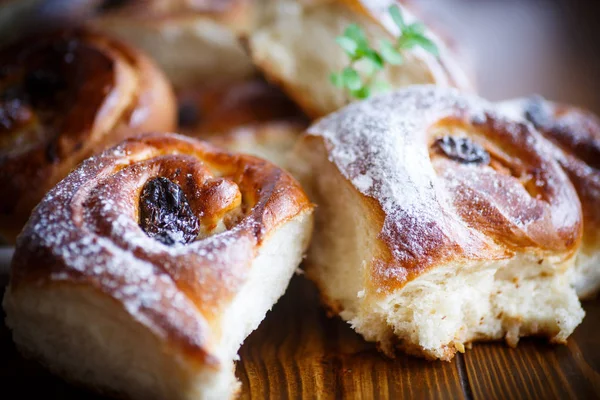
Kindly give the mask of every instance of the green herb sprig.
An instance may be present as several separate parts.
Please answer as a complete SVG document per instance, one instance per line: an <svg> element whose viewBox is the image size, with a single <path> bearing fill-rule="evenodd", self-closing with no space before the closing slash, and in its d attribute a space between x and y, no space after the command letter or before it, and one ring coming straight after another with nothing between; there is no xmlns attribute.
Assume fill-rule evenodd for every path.
<svg viewBox="0 0 600 400"><path fill-rule="evenodd" d="M404 62L403 51L409 50L415 47L420 47L437 57L439 53L436 44L424 35L425 27L421 22L406 24L400 9L397 5L393 5L388 10L392 19L399 29L400 34L394 43L386 39L380 41L378 51L371 47L363 29L358 24L351 24L345 30L342 36L337 36L336 41L349 58L349 65L341 70L330 75L330 81L337 87L345 90L349 96L359 99L366 99L371 93L390 89L386 82L375 79L378 73L383 70L386 64L399 65ZM356 67L359 62L367 66L361 75Z"/></svg>

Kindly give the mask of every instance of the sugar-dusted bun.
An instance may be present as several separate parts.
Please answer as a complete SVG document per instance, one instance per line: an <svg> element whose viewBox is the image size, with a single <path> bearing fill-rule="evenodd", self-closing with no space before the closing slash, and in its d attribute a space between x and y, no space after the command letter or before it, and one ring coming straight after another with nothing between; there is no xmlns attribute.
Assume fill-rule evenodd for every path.
<svg viewBox="0 0 600 400"><path fill-rule="evenodd" d="M500 116L489 103L451 89L431 86L417 86L349 105L313 125L295 148L295 171L316 205L315 234L306 262L307 276L316 282L327 305L369 341L377 341L388 354L395 346L409 353L429 358L449 360L470 341L504 339L515 345L521 336L540 335L562 344L585 316L568 276L581 242L582 216L579 198L565 173L548 152L547 143L531 125Z"/></svg>
<svg viewBox="0 0 600 400"><path fill-rule="evenodd" d="M382 39L392 40L400 34L388 13L388 8L397 1L390 0L275 0L273 10L265 16L261 25L252 35L249 42L253 60L269 79L281 85L294 100L312 117L320 117L336 110L348 102L346 94L329 81L330 74L341 70L348 65L348 58L336 42L336 38L353 22L363 27L372 45L377 48ZM387 66L377 77L395 88L416 84L433 84L470 89L470 83L448 49L436 34L428 30L425 34L438 45L441 56L437 57L417 47L404 53L404 63L399 66ZM413 21L414 17L406 7L399 3L407 23Z"/></svg>
<svg viewBox="0 0 600 400"><path fill-rule="evenodd" d="M150 130L174 130L176 122L176 102L170 86L160 71L142 54L120 42L95 33L79 31L43 35L27 39L1 51L0 82L0 187L11 195L0 198L0 232L5 239L12 241L23 226L33 208L49 190L86 157L112 146L129 136Z"/></svg>
<svg viewBox="0 0 600 400"><path fill-rule="evenodd" d="M7 323L19 348L68 380L132 399L225 399L231 397L238 387L233 371L233 360L242 341L254 330L286 288L308 244L312 227L312 205L295 179L270 163L254 157L227 153L202 142L172 134L153 134L134 138L86 161L52 190L36 208L17 243L9 286L4 299Z"/></svg>
<svg viewBox="0 0 600 400"><path fill-rule="evenodd" d="M527 120L552 143L555 157L568 174L578 193L582 206L584 219L583 223L584 231L582 245L576 260L573 275L573 283L580 297L591 297L600 289L600 119L588 111L568 105L552 103L536 96L531 98L514 100L499 104L501 109L512 116Z"/></svg>
<svg viewBox="0 0 600 400"><path fill-rule="evenodd" d="M184 134L202 139L229 150L254 155L268 160L286 169L287 155L308 125L308 120L291 100L290 100L278 89L259 78L252 79L224 84L211 84L182 90L178 95L180 111L180 130Z"/></svg>
<svg viewBox="0 0 600 400"><path fill-rule="evenodd" d="M255 74L255 69L240 40L248 35L254 25L260 8L254 4L257 0L211 0L201 2L161 1L139 2L131 7L125 7L91 22L93 27L126 41L148 53L165 72L172 83L177 87L206 82L226 81L244 78Z"/></svg>

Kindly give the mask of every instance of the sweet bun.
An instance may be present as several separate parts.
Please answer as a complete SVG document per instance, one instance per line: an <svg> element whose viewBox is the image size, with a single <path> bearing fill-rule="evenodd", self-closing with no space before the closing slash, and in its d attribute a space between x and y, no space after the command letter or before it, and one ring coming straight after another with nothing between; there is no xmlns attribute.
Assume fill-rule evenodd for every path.
<svg viewBox="0 0 600 400"><path fill-rule="evenodd" d="M432 359L450 360L457 351L463 352L468 342L503 339L515 346L520 336L545 336L553 342L563 343L585 316L568 278L582 239L582 217L580 201L568 177L553 158L543 137L529 124L506 118L485 101L450 88L415 86L347 106L312 125L294 150L295 172L316 205L314 238L305 263L307 276L317 284L330 311L339 315L368 340L375 341L390 355L396 346L408 353Z"/></svg>
<svg viewBox="0 0 600 400"><path fill-rule="evenodd" d="M178 94L180 117L180 131L184 134L202 139L229 150L254 155L268 160L285 169L288 154L309 123L307 117L278 89L258 77L247 80L222 84L215 84L183 90Z"/></svg>
<svg viewBox="0 0 600 400"><path fill-rule="evenodd" d="M17 242L9 285L3 302L8 324L19 350L35 358L66 379L112 394L135 399L229 399L237 390L233 361L242 341L253 331L285 290L307 247L312 227L312 205L293 177L267 162L254 157L227 153L200 141L173 134L151 134L131 139L84 162L41 201Z"/></svg>
<svg viewBox="0 0 600 400"><path fill-rule="evenodd" d="M31 211L47 192L85 158L117 143L129 136L152 129L173 130L176 125L176 104L172 89L160 71L144 55L120 42L95 33L78 31L46 34L24 40L0 51L1 64L0 69L0 186L11 195L0 198L0 232L5 239L12 242L25 223Z"/></svg>
<svg viewBox="0 0 600 400"><path fill-rule="evenodd" d="M259 7L255 5L255 0L212 0L200 2L166 1L151 1L143 6L139 4L129 7L120 8L117 12L107 13L91 22L91 27L126 41L148 53L166 74L176 88L206 82L227 81L245 78L254 75L256 72L241 40L249 34L256 22Z"/></svg>
<svg viewBox="0 0 600 400"><path fill-rule="evenodd" d="M382 39L394 39L399 33L387 11L391 4L399 4L407 22L413 21L414 17L406 7L393 0L277 0L272 11L266 13L260 26L250 37L249 46L254 62L267 77L281 86L303 109L311 117L321 117L345 105L348 100L344 92L330 84L329 73L342 70L348 63L347 57L335 40L352 22L362 26L374 47ZM472 89L469 80L440 38L428 29L426 35L438 45L440 56L436 57L420 48L414 48L404 54L404 63L399 66L386 66L379 78L395 88L416 84L433 84L456 87L466 90Z"/></svg>
<svg viewBox="0 0 600 400"><path fill-rule="evenodd" d="M514 100L500 104L500 108L512 116L527 120L552 143L555 158L568 174L578 193L581 201L584 216L583 225L584 231L581 248L577 257L573 274L573 283L580 297L585 298L593 296L600 287L600 119L588 111L572 106L550 102L537 95L531 98Z"/></svg>

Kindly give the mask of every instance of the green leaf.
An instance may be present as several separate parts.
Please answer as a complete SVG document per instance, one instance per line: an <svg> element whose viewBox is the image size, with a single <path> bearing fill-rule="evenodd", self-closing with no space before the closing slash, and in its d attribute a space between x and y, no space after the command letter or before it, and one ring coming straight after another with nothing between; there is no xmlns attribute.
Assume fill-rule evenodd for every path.
<svg viewBox="0 0 600 400"><path fill-rule="evenodd" d="M350 24L345 30L343 36L353 41L356 45L358 49L363 49L369 47L368 40L363 30L359 25L355 24Z"/></svg>
<svg viewBox="0 0 600 400"><path fill-rule="evenodd" d="M374 68L376 70L380 70L384 68L384 61L381 55L377 52L371 49L367 49L364 54L364 58L369 61Z"/></svg>
<svg viewBox="0 0 600 400"><path fill-rule="evenodd" d="M366 86L364 86L356 90L351 90L350 93L352 96L358 99L364 99L369 97L370 93L370 88Z"/></svg>
<svg viewBox="0 0 600 400"><path fill-rule="evenodd" d="M379 93L387 91L391 89L391 87L387 82L379 80L379 81L374 82L371 86L371 91L377 93Z"/></svg>
<svg viewBox="0 0 600 400"><path fill-rule="evenodd" d="M393 65L399 65L403 63L403 58L401 54L394 46L389 40L383 39L380 43L380 52L383 59L386 62Z"/></svg>
<svg viewBox="0 0 600 400"><path fill-rule="evenodd" d="M357 71L350 67L346 67L342 72L343 82L344 80L344 86L348 88L351 91L356 91L362 88L362 81Z"/></svg>
<svg viewBox="0 0 600 400"><path fill-rule="evenodd" d="M340 36L336 38L336 41L340 46L351 58L355 58L357 54L358 45L357 44L354 40L348 37L344 36Z"/></svg>
<svg viewBox="0 0 600 400"><path fill-rule="evenodd" d="M402 44L401 47L406 49L410 49L414 47L418 46L422 48L435 56L439 56L439 51L436 44L432 41L426 37L421 35L409 35L411 36L401 37Z"/></svg>
<svg viewBox="0 0 600 400"><path fill-rule="evenodd" d="M343 88L344 86L344 80L343 76L339 73L331 73L329 77L331 83L335 86L339 88Z"/></svg>
<svg viewBox="0 0 600 400"><path fill-rule="evenodd" d="M388 10L394 22L399 28L401 32L405 29L406 25L400 9L397 5L391 5Z"/></svg>
<svg viewBox="0 0 600 400"><path fill-rule="evenodd" d="M413 35L423 35L425 32L426 28L424 24L420 22L416 22L407 26L403 32L403 34Z"/></svg>

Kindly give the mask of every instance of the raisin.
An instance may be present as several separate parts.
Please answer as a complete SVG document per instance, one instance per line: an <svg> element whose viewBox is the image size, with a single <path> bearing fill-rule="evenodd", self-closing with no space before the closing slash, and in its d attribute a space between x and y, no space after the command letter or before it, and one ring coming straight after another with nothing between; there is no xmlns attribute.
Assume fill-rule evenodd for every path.
<svg viewBox="0 0 600 400"><path fill-rule="evenodd" d="M530 122L538 129L547 129L552 123L550 111L546 105L546 102L544 98L539 96L534 96L527 100L525 108L525 118Z"/></svg>
<svg viewBox="0 0 600 400"><path fill-rule="evenodd" d="M65 89L67 85L65 81L56 72L40 69L32 71L26 75L24 85L26 91L33 101L45 104L52 101L56 97L57 93Z"/></svg>
<svg viewBox="0 0 600 400"><path fill-rule="evenodd" d="M195 240L199 232L199 220L193 212L182 189L178 185L163 177L159 177L150 180L145 184L140 197L140 226L148 236L166 245L186 244Z"/></svg>
<svg viewBox="0 0 600 400"><path fill-rule="evenodd" d="M195 104L189 101L187 102L183 102L179 105L178 110L178 125L183 128L193 128L199 123L200 119L199 111Z"/></svg>
<svg viewBox="0 0 600 400"><path fill-rule="evenodd" d="M490 163L490 155L485 149L468 138L457 138L450 136L446 136L436 140L435 144L448 158L465 164L486 165Z"/></svg>
<svg viewBox="0 0 600 400"><path fill-rule="evenodd" d="M102 0L97 7L98 12L111 11L123 7L129 3L131 2L128 0Z"/></svg>

